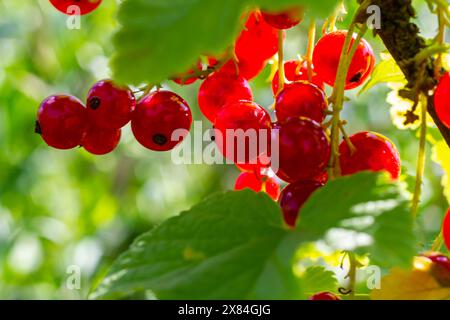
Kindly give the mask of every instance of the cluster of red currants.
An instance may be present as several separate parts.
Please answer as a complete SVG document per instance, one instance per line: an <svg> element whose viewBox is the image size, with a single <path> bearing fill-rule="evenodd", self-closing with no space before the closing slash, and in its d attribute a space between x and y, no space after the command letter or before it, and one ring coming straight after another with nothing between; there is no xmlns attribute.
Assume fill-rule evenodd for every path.
<svg viewBox="0 0 450 320"><path fill-rule="evenodd" d="M79 8L79 13L80 15L84 15L89 13L93 11L101 4L102 0L50 0L50 3L59 11L65 14L72 14L75 12L71 9L75 6Z"/></svg>
<svg viewBox="0 0 450 320"><path fill-rule="evenodd" d="M250 158L249 146L245 146L245 161L236 158L237 145L227 149L226 132L252 129L256 132L270 131L268 146L275 145L279 146L279 162L276 168L272 166L277 177L290 184L282 191L279 201L283 211L286 223L291 226L295 226L299 210L312 193L328 181L327 168L330 156L330 147L329 136L326 129L322 124L327 116L328 102L324 90L325 84L334 86L347 31L339 31L328 33L321 38L315 47L312 62L288 61L284 63L285 85L280 89L278 72L274 75L272 87L275 98L276 121L272 122L269 113L254 101L248 81L260 73L269 59L278 52L280 30L290 28L301 22L302 9L292 9L281 13L267 13L258 11L251 13L242 31L235 44L235 60L231 60L206 78L200 88L198 99L199 106L202 112L213 124L216 132L225 138L217 140L220 151L228 158L234 161L243 172L236 181L235 189L249 188L255 191L266 191L274 200L279 198L279 186L277 180L267 175L267 168L271 167L271 152L270 147L258 148L259 152L256 158ZM378 134L367 132L362 132L350 137L340 145L340 168L343 175L352 174L359 171L368 170L376 171L387 170L395 180L400 176L400 158L395 146L386 138ZM365 40L361 40L350 64L345 86L346 91L360 85L371 75L375 62L374 54L370 46ZM257 142L265 141L264 137Z"/></svg>
<svg viewBox="0 0 450 320"><path fill-rule="evenodd" d="M188 104L180 97L173 92L160 90L151 93L141 98L137 104L132 91L127 87L122 87L109 80L104 80L96 83L89 91L86 106L75 97L66 95L56 95L46 98L39 107L36 124L36 130L49 146L59 149L70 149L81 145L89 152L96 155L103 155L115 150L121 138L121 129L131 121L131 125L134 136L144 147L156 151L166 151L172 149L184 138L183 134L179 134L180 140L171 139L173 132L178 129L189 130L192 122L192 116Z"/></svg>

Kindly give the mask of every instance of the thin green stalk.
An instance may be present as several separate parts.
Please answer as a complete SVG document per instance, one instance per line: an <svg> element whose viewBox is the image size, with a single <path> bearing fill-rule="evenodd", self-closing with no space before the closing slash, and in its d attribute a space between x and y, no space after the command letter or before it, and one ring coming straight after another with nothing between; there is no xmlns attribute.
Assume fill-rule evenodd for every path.
<svg viewBox="0 0 450 320"><path fill-rule="evenodd" d="M283 32L284 31L280 30L278 36L278 73L279 77L278 82L278 93L282 91L284 86L285 81L284 62L284 41Z"/></svg>

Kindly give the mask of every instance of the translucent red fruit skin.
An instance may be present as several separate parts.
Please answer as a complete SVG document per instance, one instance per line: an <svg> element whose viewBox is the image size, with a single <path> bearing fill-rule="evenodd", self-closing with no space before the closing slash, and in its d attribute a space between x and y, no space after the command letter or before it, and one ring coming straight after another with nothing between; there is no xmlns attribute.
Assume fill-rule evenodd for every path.
<svg viewBox="0 0 450 320"><path fill-rule="evenodd" d="M59 149L70 149L79 146L86 128L87 118L86 109L78 99L72 96L64 95L55 95L47 98L42 102L38 110L37 117L36 132L41 134L44 141L50 146Z"/></svg>
<svg viewBox="0 0 450 320"><path fill-rule="evenodd" d="M259 156L266 154L270 151L271 127L271 121L270 116L265 109L253 102L249 101L240 101L228 104L219 111L214 124L216 140L219 149L226 158L240 164L256 163ZM240 130L244 134L249 134L253 132L257 140L255 145L255 141L250 141L234 137L235 130ZM233 136L227 136L227 129L232 134ZM264 134L267 140L263 142ZM233 137L232 141L228 140ZM260 132L264 132L262 136ZM251 152L253 148L255 152Z"/></svg>
<svg viewBox="0 0 450 320"><path fill-rule="evenodd" d="M186 101L174 93L169 91L158 91L150 94L139 101L132 116L131 125L133 133L138 142L148 149L156 151L167 151L172 149L182 141L187 134L191 126L192 120L191 111ZM180 132L180 139L172 141L172 135L176 129L184 129L185 133Z"/></svg>
<svg viewBox="0 0 450 320"><path fill-rule="evenodd" d="M198 95L198 102L200 109L203 114L210 122L214 123L217 114L224 105L242 100L253 100L253 95L251 89L245 78L221 69L219 71L212 74L204 81L200 87Z"/></svg>
<svg viewBox="0 0 450 320"><path fill-rule="evenodd" d="M446 246L449 251L450 251L450 207L449 210L447 212L443 222L443 235Z"/></svg>
<svg viewBox="0 0 450 320"><path fill-rule="evenodd" d="M446 73L440 80L440 81L435 92L434 99L436 112L440 120L450 129L450 73Z"/></svg>
<svg viewBox="0 0 450 320"><path fill-rule="evenodd" d="M90 127L86 132L84 136L81 144L85 150L92 154L97 155L104 155L109 153L113 151L118 145L120 141L121 135L121 130L102 129L94 127Z"/></svg>
<svg viewBox="0 0 450 320"><path fill-rule="evenodd" d="M258 61L263 61L268 59L275 55L278 51L278 30L266 23L262 17L261 13L257 11L250 14L244 29L239 36L235 44L235 52L238 60L244 60L255 59Z"/></svg>
<svg viewBox="0 0 450 320"><path fill-rule="evenodd" d="M339 148L340 156L340 165L342 175L350 175L362 171L372 171L377 172L382 170L389 172L393 180L395 180L399 178L401 171L401 162L399 153L394 144L387 138L379 134L371 132L361 132L349 137L356 150L352 153L346 141L342 142Z"/></svg>
<svg viewBox="0 0 450 320"><path fill-rule="evenodd" d="M334 86L341 55L347 33L347 31L340 30L326 34L320 39L314 49L313 58L313 63L315 67L315 70L324 82L331 86ZM369 43L363 39L361 39L351 63L347 75L345 89L347 90L355 88L362 84L370 75L373 70L375 63L375 56Z"/></svg>
<svg viewBox="0 0 450 320"><path fill-rule="evenodd" d="M310 300L342 300L338 296L332 293L328 292L323 292L315 294L308 299Z"/></svg>
<svg viewBox="0 0 450 320"><path fill-rule="evenodd" d="M267 64L268 60L261 60L250 58L252 59L245 58L241 58L237 63L237 69L235 63L231 60L226 63L223 67L223 71L229 73L233 75L239 75L247 80L251 80L257 76L264 69Z"/></svg>
<svg viewBox="0 0 450 320"><path fill-rule="evenodd" d="M299 80L309 81L307 61L302 62L298 60L289 60L284 63L284 67L285 77L287 81L292 82L301 81ZM323 90L324 90L324 85L323 81L319 78L315 72L313 66L313 72L312 77L310 82L314 84ZM279 87L279 72L277 71L274 76L272 83L272 89L275 96L277 95Z"/></svg>
<svg viewBox="0 0 450 320"><path fill-rule="evenodd" d="M282 190L281 194L279 198L279 204L281 208L283 213L284 219L287 225L291 227L295 227L299 212L301 208L310 197L314 191L323 186L324 185L320 182L312 180L303 180L290 184Z"/></svg>
<svg viewBox="0 0 450 320"><path fill-rule="evenodd" d="M273 131L274 146L278 145L279 151L279 164L277 168L273 160L275 154L272 154L272 168L278 177L287 182L292 183L301 180L310 180L323 173L324 170L329 160L330 154L330 144L327 136L321 125L314 121L306 118L291 118L288 121L276 124Z"/></svg>
<svg viewBox="0 0 450 320"><path fill-rule="evenodd" d="M80 10L80 14L83 15L87 14L93 11L94 10L101 4L102 0L50 0L50 2L56 9L65 14L71 15L75 13L69 8L72 6L78 6Z"/></svg>
<svg viewBox="0 0 450 320"><path fill-rule="evenodd" d="M262 11L262 15L266 23L267 23L273 27L279 29L288 29L293 27L299 24L303 20L304 14L304 10L300 7L295 7L279 12L272 12Z"/></svg>
<svg viewBox="0 0 450 320"><path fill-rule="evenodd" d="M197 81L198 77L194 75L197 71L202 71L203 67L202 63L200 60L195 67L191 69L184 73L177 76L173 79L174 82L180 85L188 85L193 83ZM217 63L216 59L215 61L210 62ZM190 77L188 76L193 75L195 76Z"/></svg>
<svg viewBox="0 0 450 320"><path fill-rule="evenodd" d="M277 200L279 195L279 185L276 180L265 175L257 175L254 173L246 172L242 172L239 176L236 181L235 186L235 190L242 190L248 188L258 193L262 191L266 192L273 200Z"/></svg>
<svg viewBox="0 0 450 320"><path fill-rule="evenodd" d="M276 116L278 121L282 122L292 118L305 117L316 121L320 123L325 119L325 111L328 107L328 103L326 95L320 88L313 84L303 81L298 81L298 82L287 84L281 92L277 95L275 105Z"/></svg>
<svg viewBox="0 0 450 320"><path fill-rule="evenodd" d="M446 256L442 254L438 253L432 253L424 255L433 262L430 268L430 272L435 279L443 286L446 287L450 286L450 259Z"/></svg>
<svg viewBox="0 0 450 320"><path fill-rule="evenodd" d="M120 86L109 80L103 80L94 84L88 93L87 102L87 109L90 122L100 128L114 130L120 129L128 123L131 119L131 115L136 105L136 100L131 90L125 86Z"/></svg>

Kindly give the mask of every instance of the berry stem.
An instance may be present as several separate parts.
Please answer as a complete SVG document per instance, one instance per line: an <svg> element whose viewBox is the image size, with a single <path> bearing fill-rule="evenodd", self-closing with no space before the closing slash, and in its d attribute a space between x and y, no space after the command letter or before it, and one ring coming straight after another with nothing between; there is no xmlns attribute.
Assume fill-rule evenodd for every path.
<svg viewBox="0 0 450 320"><path fill-rule="evenodd" d="M438 44L443 45L445 44L445 33L446 21L444 9L440 4L437 5L438 27L439 25L438 33L436 39ZM439 53L435 64L435 75L436 79L439 79L441 74L441 70L443 65L443 57L442 53Z"/></svg>
<svg viewBox="0 0 450 320"><path fill-rule="evenodd" d="M427 99L421 95L421 118L420 137L418 159L416 175L415 189L412 201L412 205L411 212L413 217L416 219L422 191L423 176L424 174L426 155L426 146L427 124Z"/></svg>
<svg viewBox="0 0 450 320"><path fill-rule="evenodd" d="M316 19L312 18L311 19L308 31L308 40L306 57L308 74L308 80L312 82L313 74L312 61L315 42L316 32L316 25L315 20Z"/></svg>
<svg viewBox="0 0 450 320"><path fill-rule="evenodd" d="M442 228L440 232L438 235L434 240L432 244L431 251L436 252L440 252L441 249L444 241L443 237L443 233Z"/></svg>
<svg viewBox="0 0 450 320"><path fill-rule="evenodd" d="M285 81L284 62L284 43L283 30L279 30L278 37L278 73L279 75L278 90L277 94L281 92L283 90Z"/></svg>

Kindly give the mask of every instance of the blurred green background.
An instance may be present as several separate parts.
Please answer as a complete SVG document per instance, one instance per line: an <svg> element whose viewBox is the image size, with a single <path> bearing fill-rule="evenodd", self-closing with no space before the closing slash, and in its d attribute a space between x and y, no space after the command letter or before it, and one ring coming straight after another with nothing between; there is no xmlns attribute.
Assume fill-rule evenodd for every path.
<svg viewBox="0 0 450 320"><path fill-rule="evenodd" d="M90 155L82 149L66 151L52 150L33 132L36 112L40 102L50 94L70 93L84 100L89 87L96 81L111 76L107 61L113 52L110 38L117 26L115 19L117 5L115 0L105 0L96 12L81 18L81 30L71 30L66 27L67 17L55 10L47 0L0 0L0 299L85 299L90 288L104 274L114 258L124 250L136 236L172 215L177 214L211 194L232 188L238 172L233 166L173 165L169 153L155 153L141 147L133 137L129 128L125 127L119 148L110 155L99 157ZM349 123L348 131L373 130L385 134L396 143L402 156L405 176L404 180L411 185L415 171L417 148L416 131L398 130L392 123L386 97L389 92L388 86L381 85L357 97L357 91L348 94L353 100L346 108L344 117ZM425 247L435 237L448 204L442 193L441 180L443 172L439 166L428 160L419 230ZM307 22L288 32L286 47L287 60L305 52ZM268 108L274 100L267 79L270 73L270 65L252 84L257 102ZM191 106L195 119L201 119L196 100L199 83L184 88L169 82L165 84L186 99ZM418 22L427 36L432 37L437 25L423 4ZM72 264L81 267L81 290L68 290L66 283ZM384 49L379 41L368 35L367 39L378 53Z"/></svg>

